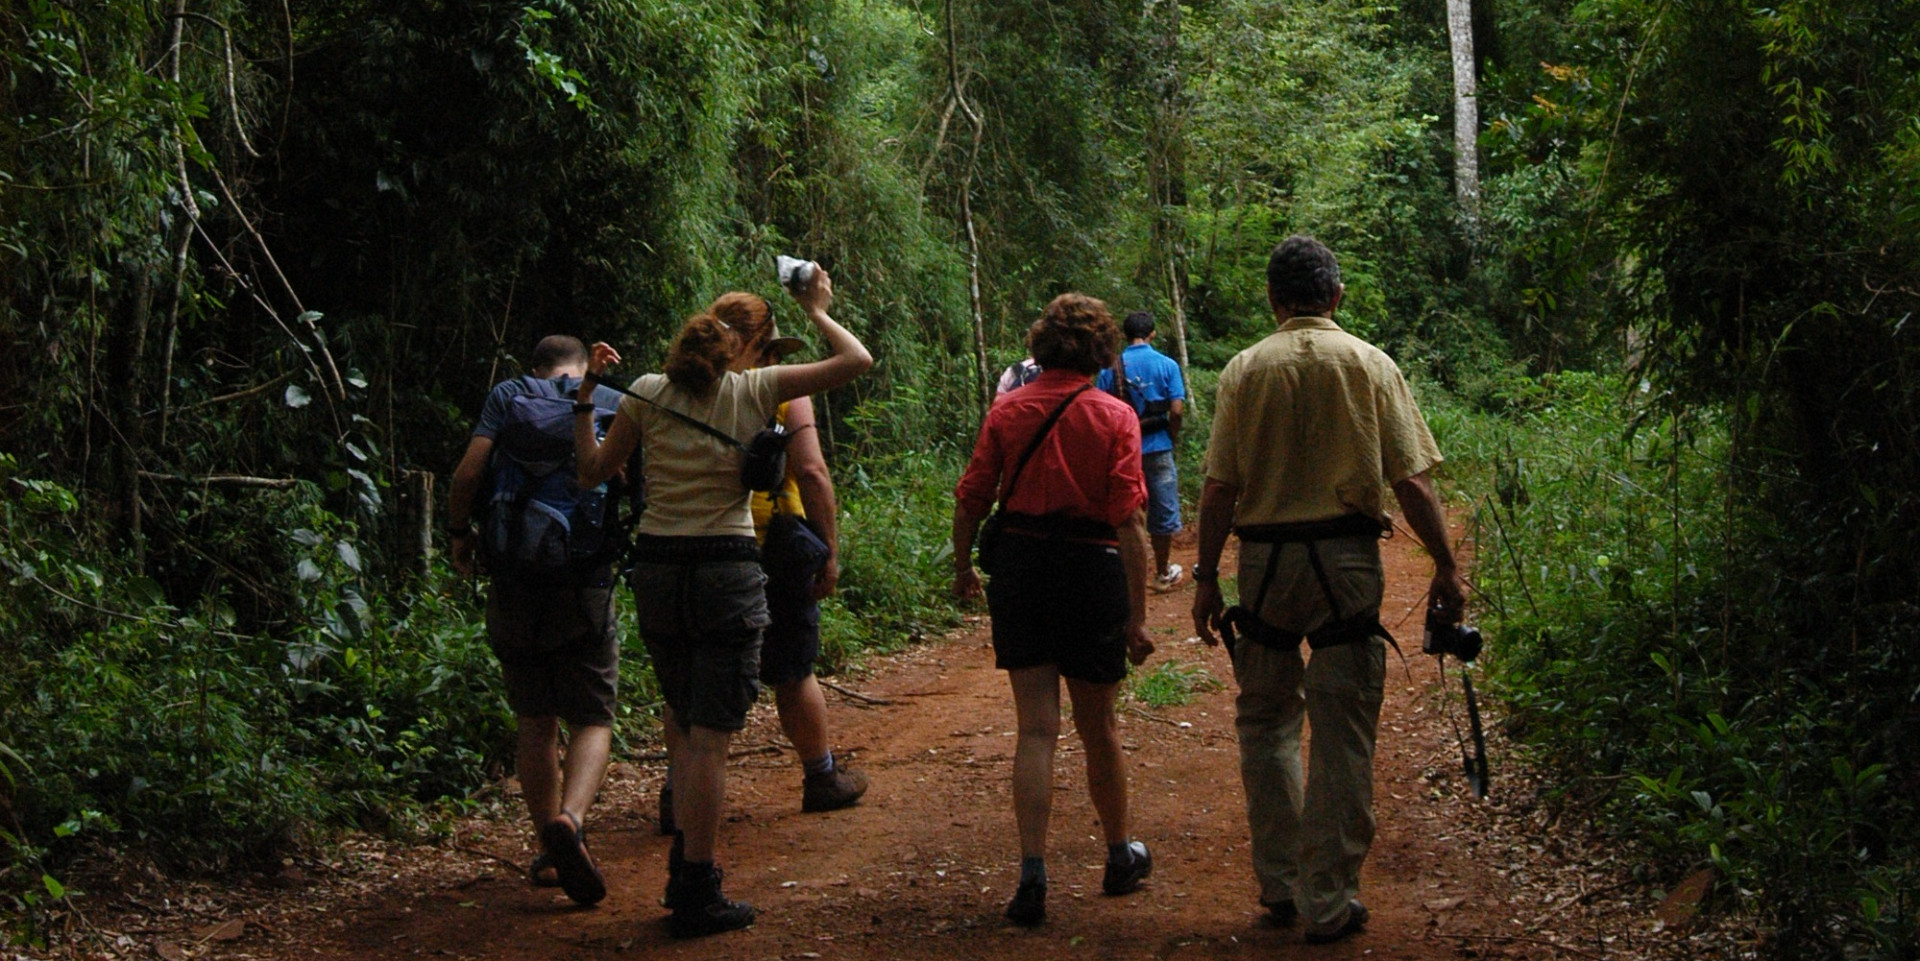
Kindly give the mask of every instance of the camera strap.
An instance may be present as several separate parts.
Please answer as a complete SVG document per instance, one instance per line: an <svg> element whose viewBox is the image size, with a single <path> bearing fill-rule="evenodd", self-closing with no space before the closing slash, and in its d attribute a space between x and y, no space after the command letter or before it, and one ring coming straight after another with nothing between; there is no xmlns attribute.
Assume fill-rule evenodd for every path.
<svg viewBox="0 0 1920 961"><path fill-rule="evenodd" d="M748 452L747 446L731 435L689 415L674 409L654 399L643 396L589 371L584 379L597 385L606 387L622 395L647 403L687 424L744 453ZM767 429L774 428L779 420L777 413L767 421ZM789 439L799 431L788 433ZM809 429L815 425L807 425L801 429Z"/></svg>
<svg viewBox="0 0 1920 961"><path fill-rule="evenodd" d="M691 426L737 449L744 451L745 447L741 442L732 436L704 422L670 407L654 399L643 396L590 372L586 376L586 380L600 386L604 386L620 394L649 404Z"/></svg>
<svg viewBox="0 0 1920 961"><path fill-rule="evenodd" d="M1467 736L1460 731L1458 720L1449 707L1447 712L1461 747L1463 770L1469 786L1476 799L1484 800L1490 792L1490 775L1483 726L1471 677L1471 670L1463 665L1461 672L1462 683L1471 736L1471 751ZM1439 667L1444 685L1445 657L1439 657Z"/></svg>
<svg viewBox="0 0 1920 961"><path fill-rule="evenodd" d="M1001 497L997 510L1003 508L1009 503L1013 490L1026 466L1046 436L1052 429L1068 407L1081 394L1093 387L1090 381L1074 391L1054 408L1034 436L1020 457Z"/></svg>

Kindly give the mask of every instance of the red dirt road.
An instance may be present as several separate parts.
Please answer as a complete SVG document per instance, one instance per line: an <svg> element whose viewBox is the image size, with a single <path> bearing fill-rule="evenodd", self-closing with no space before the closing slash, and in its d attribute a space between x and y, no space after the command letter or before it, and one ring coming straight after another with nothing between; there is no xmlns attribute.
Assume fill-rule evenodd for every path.
<svg viewBox="0 0 1920 961"><path fill-rule="evenodd" d="M1405 667L1391 656L1375 784L1379 833L1362 882L1373 919L1365 933L1334 946L1306 946L1299 930L1264 925L1251 872L1234 728L1232 671L1223 650L1189 642L1191 587L1151 600L1150 623L1162 660L1200 667L1223 683L1184 706L1154 709L1125 700L1121 723L1129 760L1134 835L1153 846L1157 871L1139 893L1116 899L1098 893L1104 850L1085 790L1082 755L1069 723L1057 756L1048 922L1033 931L1010 927L1001 917L1018 873L1009 788L1014 718L1005 677L992 668L985 619L838 682L889 703L871 704L828 692L837 744L874 782L866 801L849 811L800 815L798 769L765 702L737 741L720 852L729 894L761 909L754 928L693 941L671 940L659 905L668 840L657 836L653 799L664 765L618 763L588 825L611 892L598 908L577 909L555 890L529 888L522 879L531 839L517 797L495 798L500 815L462 818L443 842L410 845L357 835L283 866L277 875L224 884L170 881L131 859L112 858L90 885L89 915L46 956L98 958L339 959L439 958L538 959L661 957L678 959L1253 958L1269 959L1648 958L1653 947L1699 956L1648 916L1660 893L1629 875L1635 855L1561 821L1524 769L1510 770L1496 737L1492 803L1467 799L1453 727L1444 711L1432 660L1418 655L1418 609L1431 569L1407 536L1387 541L1388 597L1382 617L1413 653Z"/></svg>
<svg viewBox="0 0 1920 961"><path fill-rule="evenodd" d="M1450 728L1437 712L1430 659L1392 660L1377 775L1379 834L1362 885L1374 918L1365 934L1333 947L1308 947L1298 931L1265 926L1255 901L1233 727L1231 669L1223 651L1190 642L1189 587L1152 602L1150 622L1162 658L1200 666L1224 684L1185 706L1151 710L1131 701L1123 709L1123 736L1129 750L1134 832L1156 852L1156 873L1138 894L1116 899L1098 893L1104 850L1086 794L1080 748L1069 726L1059 751L1049 864L1053 880L1048 923L1033 931L1012 928L1000 918L1018 872L1008 783L1015 725L1005 677L994 670L983 618L961 634L884 661L850 686L892 703L872 706L828 692L837 742L874 781L868 798L854 809L822 815L799 814L799 775L790 755L750 753L733 764L721 855L730 895L757 905L761 920L750 930L686 942L669 939L660 907L667 840L656 835L652 799L660 768L621 765L590 820L590 833L611 892L597 909L577 910L555 891L531 889L503 863L471 857L436 861L438 877L404 870L392 889L335 908L249 946L254 957L359 959L422 956L517 959L655 955L674 958L1434 958L1459 956L1457 942L1433 939L1431 929L1459 925L1499 880L1468 857L1468 838L1448 834L1445 808L1464 803ZM1431 569L1405 536L1388 541L1389 597L1383 617L1417 653L1416 607ZM518 823L475 822L464 827L456 847L522 861L529 855ZM780 741L770 708L763 706L735 748L748 750Z"/></svg>

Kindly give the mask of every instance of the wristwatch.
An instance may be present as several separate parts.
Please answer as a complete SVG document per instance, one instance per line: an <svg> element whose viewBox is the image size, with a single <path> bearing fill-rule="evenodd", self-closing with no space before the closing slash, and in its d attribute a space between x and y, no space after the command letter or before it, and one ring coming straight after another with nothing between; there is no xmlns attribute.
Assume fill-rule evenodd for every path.
<svg viewBox="0 0 1920 961"><path fill-rule="evenodd" d="M1196 582L1209 583L1217 583L1219 576L1218 567L1206 567L1196 564L1191 571L1191 575Z"/></svg>
<svg viewBox="0 0 1920 961"><path fill-rule="evenodd" d="M580 402L576 401L572 406L572 413L576 415L582 414L591 413L595 410L595 405L590 402Z"/></svg>

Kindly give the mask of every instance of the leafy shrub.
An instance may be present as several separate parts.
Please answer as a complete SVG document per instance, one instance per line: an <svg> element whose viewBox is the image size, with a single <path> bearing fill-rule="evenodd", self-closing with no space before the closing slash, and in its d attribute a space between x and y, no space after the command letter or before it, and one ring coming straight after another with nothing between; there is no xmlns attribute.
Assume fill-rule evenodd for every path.
<svg viewBox="0 0 1920 961"><path fill-rule="evenodd" d="M1528 412L1495 420L1442 400L1428 408L1454 480L1471 492L1478 586L1489 628L1489 665L1510 708L1512 730L1569 775L1561 791L1565 803L1591 805L1664 856L1673 877L1706 862L1718 867L1729 904L1758 911L1774 930L1803 944L1848 945L1857 956L1897 957L1916 932L1915 905L1906 893L1920 876L1913 842L1920 820L1913 793L1897 787L1906 747L1888 691L1912 691L1920 680L1908 656L1916 631L1909 611L1892 608L1821 615L1853 618L1860 631L1857 651L1806 658L1802 636L1822 628L1810 612L1837 608L1831 586L1783 578L1806 554L1738 482L1740 463L1720 415L1709 407L1687 418L1664 415L1647 389L1604 376L1540 377Z"/></svg>

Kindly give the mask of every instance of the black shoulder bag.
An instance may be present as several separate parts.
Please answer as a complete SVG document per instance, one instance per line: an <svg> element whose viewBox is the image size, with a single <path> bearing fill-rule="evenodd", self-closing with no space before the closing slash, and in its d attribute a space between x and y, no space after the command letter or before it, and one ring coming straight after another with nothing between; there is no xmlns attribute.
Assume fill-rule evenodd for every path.
<svg viewBox="0 0 1920 961"><path fill-rule="evenodd" d="M740 473L741 484L749 491L771 492L779 489L785 477L786 449L794 435L778 422L777 413L745 444L723 431L650 398L642 396L590 372L586 379L596 384L608 387L618 393L652 405L666 413L740 451L743 456Z"/></svg>
<svg viewBox="0 0 1920 961"><path fill-rule="evenodd" d="M1075 390L1054 409L1039 429L1019 459L1005 490L994 510L982 524L975 542L978 566L983 571L991 575L1005 525L1004 509L1025 466L1070 404L1082 393L1092 388L1092 384L1088 383Z"/></svg>

